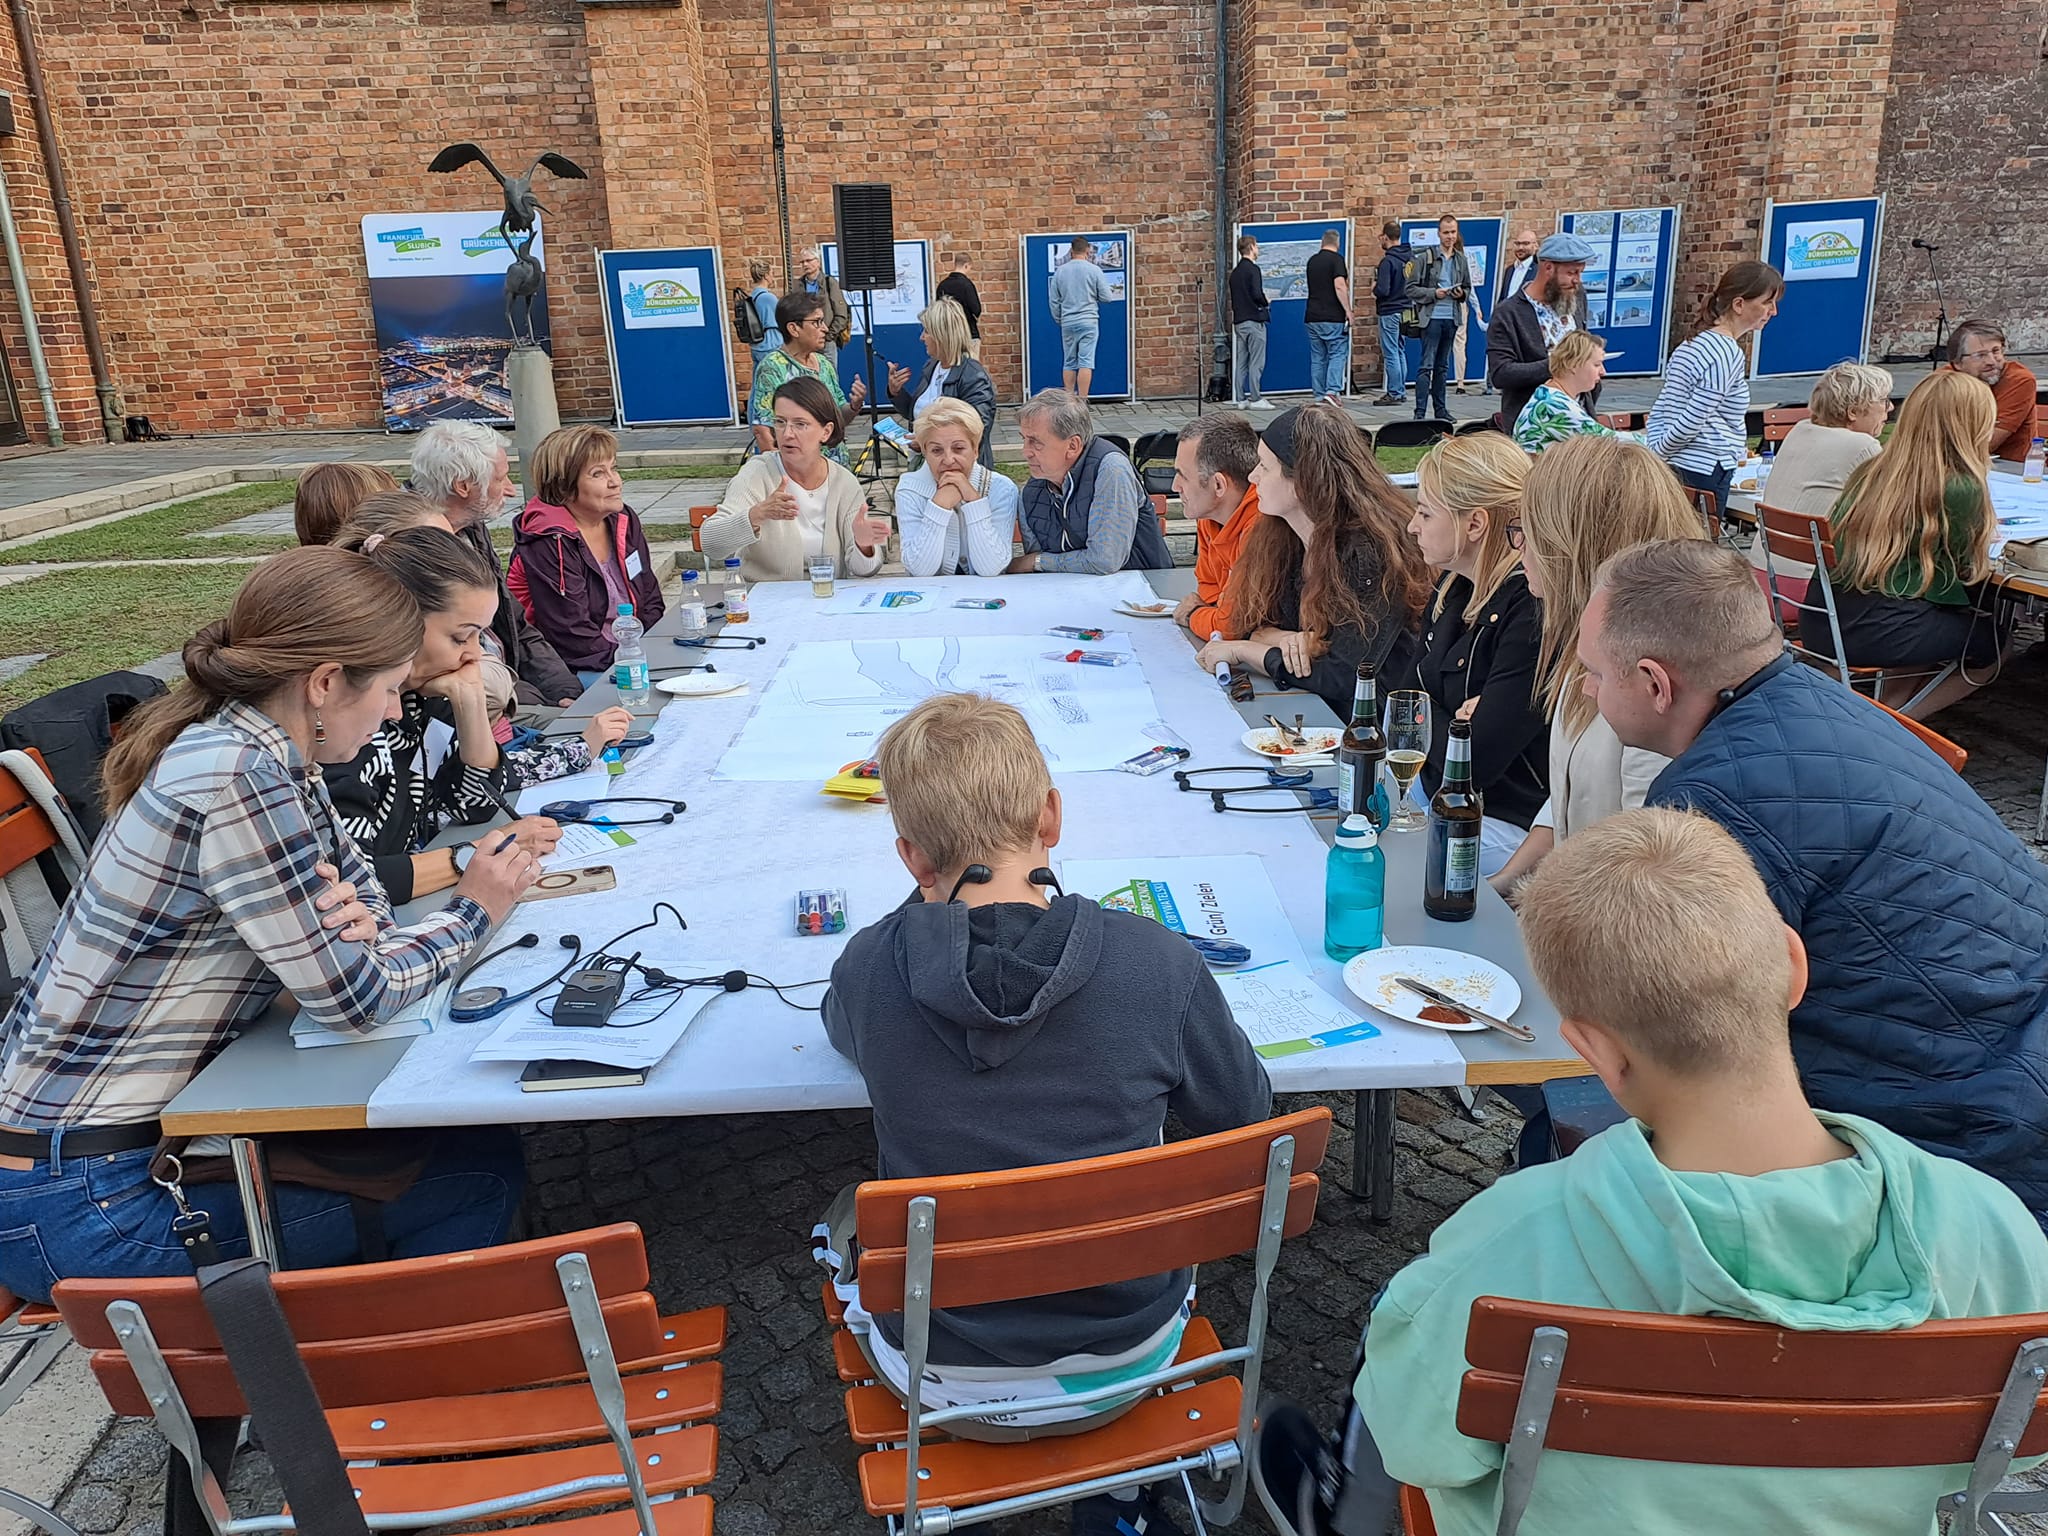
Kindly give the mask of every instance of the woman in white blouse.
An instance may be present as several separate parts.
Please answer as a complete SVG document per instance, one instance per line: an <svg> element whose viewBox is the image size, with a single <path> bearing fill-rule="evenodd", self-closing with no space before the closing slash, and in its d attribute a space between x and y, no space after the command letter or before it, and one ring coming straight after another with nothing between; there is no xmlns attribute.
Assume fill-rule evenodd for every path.
<svg viewBox="0 0 2048 1536"><path fill-rule="evenodd" d="M872 576L881 566L890 530L888 518L872 513L854 474L825 455L844 438L837 407L825 385L813 378L796 378L780 386L772 396L775 450L747 462L730 482L717 512L701 526L699 545L712 570L728 556L739 555L748 581L792 581L806 578L808 560L821 555L830 557L839 576Z"/></svg>
<svg viewBox="0 0 2048 1536"><path fill-rule="evenodd" d="M1014 483L978 460L984 425L978 411L962 400L939 397L918 416L913 436L924 456L920 466L899 480L895 503L904 567L913 578L971 572L979 576L1001 576L1012 556L1019 493Z"/></svg>

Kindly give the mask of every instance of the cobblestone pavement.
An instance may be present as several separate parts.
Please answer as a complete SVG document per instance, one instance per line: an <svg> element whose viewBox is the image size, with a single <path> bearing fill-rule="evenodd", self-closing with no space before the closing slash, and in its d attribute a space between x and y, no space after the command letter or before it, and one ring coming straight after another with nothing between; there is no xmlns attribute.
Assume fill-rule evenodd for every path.
<svg viewBox="0 0 2048 1536"><path fill-rule="evenodd" d="M529 1216L537 1232L560 1232L614 1220L636 1220L646 1230L656 1295L671 1310L720 1303L730 1309L717 1495L720 1536L793 1536L881 1529L864 1515L818 1301L819 1274L808 1256L807 1230L835 1190L872 1172L873 1146L865 1114L839 1112L679 1121L623 1121L529 1130ZM1440 1094L1404 1093L1400 1099L1396 1216L1376 1227L1340 1187L1350 1156L1350 1097L1326 1098L1338 1121L1315 1227L1284 1249L1274 1284L1267 1382L1333 1422L1367 1301L1427 1240L1438 1221L1507 1170L1517 1122L1512 1110L1490 1095L1482 1096L1483 1125L1465 1119ZM2024 837L2032 834L2048 732L2048 646L2036 646L1985 695L1952 710L1940 725L1972 753L1966 777ZM163 1453L151 1426L130 1422L110 1430L63 1500L62 1512L92 1536L156 1532ZM1227 1339L1240 1327L1250 1285L1246 1264L1214 1265L1202 1275L1201 1301ZM990 1527L1001 1536L1041 1536L1066 1530L1062 1512ZM245 1455L237 1466L237 1500L262 1490L269 1473L261 1455ZM1288 1096L1283 1109L1317 1101ZM2014 1530L2048 1530L2048 1523L2025 1523Z"/></svg>

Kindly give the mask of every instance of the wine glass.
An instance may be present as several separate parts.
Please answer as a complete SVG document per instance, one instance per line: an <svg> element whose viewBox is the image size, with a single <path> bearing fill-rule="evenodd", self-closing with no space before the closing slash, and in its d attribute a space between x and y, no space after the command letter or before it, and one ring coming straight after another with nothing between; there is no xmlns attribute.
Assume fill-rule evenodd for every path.
<svg viewBox="0 0 2048 1536"><path fill-rule="evenodd" d="M1397 807L1389 830L1401 832L1420 830L1427 824L1426 815L1413 807L1408 793L1428 757L1431 745L1430 699L1420 690L1398 690L1388 693L1383 726L1387 745L1386 764L1397 782Z"/></svg>

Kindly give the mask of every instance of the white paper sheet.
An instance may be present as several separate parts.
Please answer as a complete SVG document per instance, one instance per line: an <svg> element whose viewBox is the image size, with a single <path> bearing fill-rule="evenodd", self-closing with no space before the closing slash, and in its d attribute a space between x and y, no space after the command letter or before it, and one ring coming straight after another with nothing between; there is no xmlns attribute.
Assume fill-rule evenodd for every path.
<svg viewBox="0 0 2048 1536"><path fill-rule="evenodd" d="M583 823L571 823L563 826L561 839L552 853L541 862L544 871L572 869L609 860L623 848L631 847L637 840L631 833L619 828ZM661 807L650 807L658 813Z"/></svg>
<svg viewBox="0 0 2048 1536"><path fill-rule="evenodd" d="M1161 715L1141 664L1098 666L1058 659L1082 644L1066 637L1020 632L1014 620L1009 634L941 638L814 641L794 645L716 773L720 779L761 782L824 781L850 763L871 757L890 723L936 692L983 692L1013 704L1024 713L1054 773L1104 771L1152 746L1141 726ZM1113 632L1085 645L1087 651L1132 654L1128 636Z"/></svg>
<svg viewBox="0 0 2048 1536"><path fill-rule="evenodd" d="M1362 1018L1354 1007L1343 1006L1319 987L1303 967L1284 959L1265 966L1218 974L1216 980L1236 1020L1262 1058L1277 1058L1375 1039L1382 1031Z"/></svg>
<svg viewBox="0 0 2048 1536"><path fill-rule="evenodd" d="M680 995L650 999L621 1008L612 1025L601 1028L563 1027L535 1014L530 1005L517 1006L470 1054L473 1062L529 1062L539 1060L584 1060L613 1066L648 1069L663 1061L717 991L701 987Z"/></svg>

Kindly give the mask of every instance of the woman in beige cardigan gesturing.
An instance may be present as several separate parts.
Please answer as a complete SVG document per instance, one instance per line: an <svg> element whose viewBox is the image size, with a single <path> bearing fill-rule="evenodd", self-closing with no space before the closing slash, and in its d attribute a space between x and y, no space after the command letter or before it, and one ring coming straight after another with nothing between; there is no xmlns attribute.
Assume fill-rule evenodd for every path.
<svg viewBox="0 0 2048 1536"><path fill-rule="evenodd" d="M871 513L856 476L824 455L844 435L830 392L815 379L800 378L781 385L772 396L776 449L745 464L728 486L720 508L700 529L700 545L711 568L737 554L749 582L805 580L809 558L828 555L840 576L870 576L880 568L891 526L887 518Z"/></svg>

